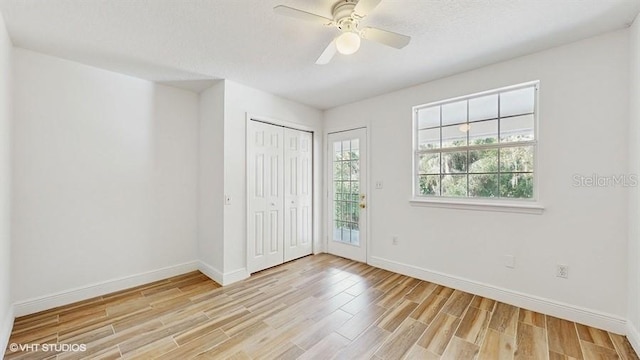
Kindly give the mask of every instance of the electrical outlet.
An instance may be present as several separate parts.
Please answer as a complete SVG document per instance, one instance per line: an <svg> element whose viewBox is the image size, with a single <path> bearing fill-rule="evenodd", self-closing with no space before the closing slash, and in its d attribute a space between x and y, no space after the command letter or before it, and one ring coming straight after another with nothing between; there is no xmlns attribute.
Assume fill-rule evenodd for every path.
<svg viewBox="0 0 640 360"><path fill-rule="evenodd" d="M556 276L562 278L568 278L568 275L569 269L568 265L560 264L558 264L557 267L556 272Z"/></svg>
<svg viewBox="0 0 640 360"><path fill-rule="evenodd" d="M383 181L379 180L375 182L375 188L378 189L383 189Z"/></svg>
<svg viewBox="0 0 640 360"><path fill-rule="evenodd" d="M512 255L504 255L504 263L505 267L510 268L515 268L515 257Z"/></svg>
<svg viewBox="0 0 640 360"><path fill-rule="evenodd" d="M399 239L398 241L398 236L393 236L392 239L392 244L394 245L398 245Z"/></svg>

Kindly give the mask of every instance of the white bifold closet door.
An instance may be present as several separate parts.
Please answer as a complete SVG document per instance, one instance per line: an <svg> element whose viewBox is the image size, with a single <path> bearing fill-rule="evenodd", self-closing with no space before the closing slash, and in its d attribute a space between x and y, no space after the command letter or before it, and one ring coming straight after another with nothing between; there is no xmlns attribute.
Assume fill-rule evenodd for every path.
<svg viewBox="0 0 640 360"><path fill-rule="evenodd" d="M312 135L307 132L285 128L284 132L285 146L284 157L285 161L284 172L285 205L284 224L284 262L289 261L312 253L312 191L312 151L311 147Z"/></svg>
<svg viewBox="0 0 640 360"><path fill-rule="evenodd" d="M250 271L257 271L283 263L284 249L283 244L284 224L283 211L284 205L283 180L284 176L283 165L284 149L283 128L249 120L248 124L247 171L248 201L248 215L247 219L248 229L248 265Z"/></svg>
<svg viewBox="0 0 640 360"><path fill-rule="evenodd" d="M312 134L256 121L248 121L247 142L247 190L248 194L247 215L247 236L248 268L249 272L256 272L312 253Z"/></svg>

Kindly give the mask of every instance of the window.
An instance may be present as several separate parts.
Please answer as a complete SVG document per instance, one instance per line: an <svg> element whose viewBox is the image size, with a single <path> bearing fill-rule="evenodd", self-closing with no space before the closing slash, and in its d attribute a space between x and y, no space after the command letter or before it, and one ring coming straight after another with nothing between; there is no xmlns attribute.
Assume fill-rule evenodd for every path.
<svg viewBox="0 0 640 360"><path fill-rule="evenodd" d="M426 199L447 198L520 200L524 199L535 200L535 173L537 106L537 95L538 83L534 82L414 107L414 198Z"/></svg>

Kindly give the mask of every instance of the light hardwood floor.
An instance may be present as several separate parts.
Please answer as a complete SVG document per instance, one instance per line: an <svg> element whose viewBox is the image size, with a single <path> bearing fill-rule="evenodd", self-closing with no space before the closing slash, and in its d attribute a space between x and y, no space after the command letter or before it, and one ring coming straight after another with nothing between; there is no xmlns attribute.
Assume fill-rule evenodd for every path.
<svg viewBox="0 0 640 360"><path fill-rule="evenodd" d="M199 272L195 272L67 306L16 319L10 343L27 344L86 344L85 352L32 351L16 352L7 351L7 359L192 359L439 359L638 359L625 337L509 305L322 253L261 272L242 282L223 288Z"/></svg>

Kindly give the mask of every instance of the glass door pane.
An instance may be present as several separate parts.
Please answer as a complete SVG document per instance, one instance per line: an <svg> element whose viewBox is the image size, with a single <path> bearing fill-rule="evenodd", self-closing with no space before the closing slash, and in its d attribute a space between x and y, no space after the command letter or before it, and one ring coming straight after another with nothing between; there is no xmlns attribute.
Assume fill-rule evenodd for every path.
<svg viewBox="0 0 640 360"><path fill-rule="evenodd" d="M366 261L365 230L366 195L362 184L366 183L365 171L366 129L358 129L332 134L328 138L330 151L328 169L329 169L328 182L330 188L329 199L330 206L328 210L329 224L329 252L344 257L364 262Z"/></svg>
<svg viewBox="0 0 640 360"><path fill-rule="evenodd" d="M348 244L359 245L359 215L360 211L359 204L360 199L359 182L360 153L359 152L359 139L351 139L349 140L339 141L334 143L335 154L334 159L333 183L335 184L333 195L333 215L334 221L333 240Z"/></svg>

